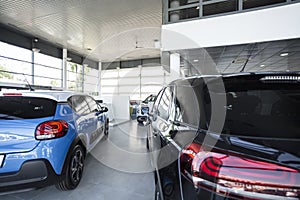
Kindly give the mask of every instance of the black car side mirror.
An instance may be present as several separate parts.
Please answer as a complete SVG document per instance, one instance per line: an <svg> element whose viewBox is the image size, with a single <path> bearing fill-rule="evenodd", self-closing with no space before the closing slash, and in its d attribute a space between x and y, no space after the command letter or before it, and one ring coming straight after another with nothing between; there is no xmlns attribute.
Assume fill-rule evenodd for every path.
<svg viewBox="0 0 300 200"><path fill-rule="evenodd" d="M108 112L108 108L106 107L101 107L100 113L101 112Z"/></svg>

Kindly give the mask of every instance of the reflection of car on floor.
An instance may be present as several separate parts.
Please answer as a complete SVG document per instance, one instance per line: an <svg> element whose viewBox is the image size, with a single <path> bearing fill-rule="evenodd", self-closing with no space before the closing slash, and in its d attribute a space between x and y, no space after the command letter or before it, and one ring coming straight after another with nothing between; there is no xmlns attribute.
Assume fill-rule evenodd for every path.
<svg viewBox="0 0 300 200"><path fill-rule="evenodd" d="M300 155L299 151L300 141L300 73L286 73L246 73L227 75L198 77L175 81L170 84L160 92L154 104L150 117L151 123L149 127L147 145L151 153L151 160L155 168L155 176L156 186L155 199L200 199L222 200L233 199L300 199Z"/></svg>
<svg viewBox="0 0 300 200"><path fill-rule="evenodd" d="M12 190L19 190L27 188L39 188L51 184L56 184L56 187L61 190L68 190L76 188L82 177L86 153L93 149L100 140L105 130L105 117L106 107L101 107L91 96L59 91L32 91L8 90L5 92L0 92L0 192L6 192Z"/></svg>
<svg viewBox="0 0 300 200"><path fill-rule="evenodd" d="M145 121L147 121L148 117L148 114L149 112L152 108L154 102L156 98L156 96L155 95L152 95L148 96L145 100L141 102L136 111L137 120L140 124L141 123Z"/></svg>

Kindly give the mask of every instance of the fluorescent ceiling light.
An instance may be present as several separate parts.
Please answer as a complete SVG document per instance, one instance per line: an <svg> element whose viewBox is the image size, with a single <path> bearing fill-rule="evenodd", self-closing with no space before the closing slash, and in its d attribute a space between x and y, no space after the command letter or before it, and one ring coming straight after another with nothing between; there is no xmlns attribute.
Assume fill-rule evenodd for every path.
<svg viewBox="0 0 300 200"><path fill-rule="evenodd" d="M193 60L193 62L200 62L198 61L200 60L197 59Z"/></svg>
<svg viewBox="0 0 300 200"><path fill-rule="evenodd" d="M290 54L288 53L281 53L280 56L283 57L288 56Z"/></svg>

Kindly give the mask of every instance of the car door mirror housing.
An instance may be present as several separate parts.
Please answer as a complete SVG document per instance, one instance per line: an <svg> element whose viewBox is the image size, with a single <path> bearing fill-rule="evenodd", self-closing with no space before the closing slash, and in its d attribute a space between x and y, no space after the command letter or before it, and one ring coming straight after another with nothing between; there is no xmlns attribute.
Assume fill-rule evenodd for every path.
<svg viewBox="0 0 300 200"><path fill-rule="evenodd" d="M102 107L100 111L103 112L108 112L108 108L106 107Z"/></svg>

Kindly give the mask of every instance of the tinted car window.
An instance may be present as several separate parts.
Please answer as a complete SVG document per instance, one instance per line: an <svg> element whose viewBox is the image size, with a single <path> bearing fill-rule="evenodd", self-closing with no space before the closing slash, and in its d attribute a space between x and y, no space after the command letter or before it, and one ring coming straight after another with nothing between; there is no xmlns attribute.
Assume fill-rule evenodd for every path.
<svg viewBox="0 0 300 200"><path fill-rule="evenodd" d="M207 114L209 120L211 107L210 100L210 94L217 95L221 94L226 95L227 103L224 107L226 114L225 122L222 132L224 134L244 136L265 137L294 138L300 138L299 131L300 133L300 92L298 84L266 83L254 80L244 80L243 84L241 84L241 80L229 80L224 81L226 91L220 91L217 89L212 89L209 93L201 88L195 89L199 93L204 90L204 108Z"/></svg>
<svg viewBox="0 0 300 200"><path fill-rule="evenodd" d="M86 100L88 104L91 111L93 112L97 112L98 110L98 105L96 101L92 98L88 96L86 96Z"/></svg>
<svg viewBox="0 0 300 200"><path fill-rule="evenodd" d="M193 87L191 86L185 85L187 86L180 86L176 87L176 93L174 105L175 113L175 118L174 116L175 121L177 121L192 125L197 127L199 125L200 117L200 108L198 102L198 97L196 92L195 92Z"/></svg>
<svg viewBox="0 0 300 200"><path fill-rule="evenodd" d="M143 101L144 103L153 102L155 101L156 96L152 96L154 95L150 96L149 96Z"/></svg>
<svg viewBox="0 0 300 200"><path fill-rule="evenodd" d="M75 95L71 97L68 100L69 105L70 105L75 112L81 115L90 113L90 109L88 104L86 100L86 96L80 95Z"/></svg>
<svg viewBox="0 0 300 200"><path fill-rule="evenodd" d="M164 91L164 89L162 89L159 93L153 105L152 111L157 111L159 102Z"/></svg>
<svg viewBox="0 0 300 200"><path fill-rule="evenodd" d="M251 136L260 135L264 136L295 137L293 136L299 137L300 125L300 90L295 91L291 90L250 90L248 91L243 91L227 92L227 112L225 124L223 132L225 133Z"/></svg>
<svg viewBox="0 0 300 200"><path fill-rule="evenodd" d="M7 96L3 97L0 97L0 119L5 119L9 120L18 119L26 119L41 118L45 117L54 116L56 108L57 102L53 100L44 98L29 97L13 96Z"/></svg>
<svg viewBox="0 0 300 200"><path fill-rule="evenodd" d="M172 101L173 95L172 89L168 87L167 87L162 95L161 99L158 106L158 115L164 119L167 120L169 115L169 107Z"/></svg>

